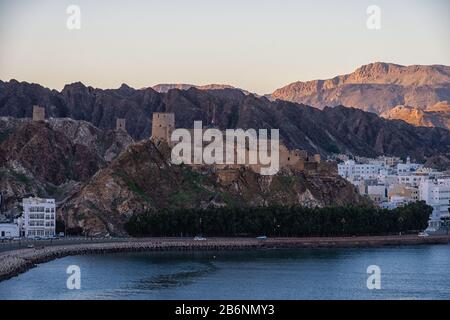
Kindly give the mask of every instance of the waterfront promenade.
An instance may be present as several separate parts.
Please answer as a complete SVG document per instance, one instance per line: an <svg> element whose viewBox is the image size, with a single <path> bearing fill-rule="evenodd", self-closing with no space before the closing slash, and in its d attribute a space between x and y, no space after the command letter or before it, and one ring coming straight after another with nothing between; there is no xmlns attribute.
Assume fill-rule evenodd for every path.
<svg viewBox="0 0 450 320"><path fill-rule="evenodd" d="M0 281L7 279L26 271L40 263L71 255L80 255L110 253L156 251L167 251L171 250L186 251L252 250L263 249L302 248L360 247L365 247L434 244L445 244L450 242L450 236L419 237L415 235L406 235L402 236L345 237L295 238L269 238L265 240L260 240L252 238L212 238L202 241L196 241L190 238L127 238L105 239L62 239L50 241L32 241L34 247L26 248L17 248L10 242L11 250L6 250L6 247L0 253ZM29 242L21 242L20 247L25 245ZM4 242L2 246L7 246Z"/></svg>

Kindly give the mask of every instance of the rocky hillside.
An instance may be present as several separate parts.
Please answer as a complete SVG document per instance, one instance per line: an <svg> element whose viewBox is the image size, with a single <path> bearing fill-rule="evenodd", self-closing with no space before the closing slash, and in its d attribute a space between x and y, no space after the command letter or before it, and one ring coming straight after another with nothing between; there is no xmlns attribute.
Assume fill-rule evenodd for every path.
<svg viewBox="0 0 450 320"><path fill-rule="evenodd" d="M87 181L100 169L104 167L124 149L133 142L132 138L124 132L98 129L88 122L69 119L51 119L46 122L33 122L28 119L19 119L2 117L0 121L0 190L3 196L3 202L2 211L13 215L17 212L20 199L29 194L45 197L54 197L60 201L83 183Z"/></svg>
<svg viewBox="0 0 450 320"><path fill-rule="evenodd" d="M366 200L360 197L353 186L333 172L325 172L309 173L284 171L274 176L261 176L245 169L241 170L232 182L223 182L213 170L194 170L188 167L171 165L169 161L170 149L163 143L155 143L150 140L145 140L131 146L107 167L101 170L80 190L65 203L60 211L69 228L80 227L89 235L112 234L124 234L123 225L131 215L162 208L205 208L211 206L258 206L278 203L286 205L299 204L310 206L322 206L334 204L367 204Z"/></svg>
<svg viewBox="0 0 450 320"><path fill-rule="evenodd" d="M50 90L37 85L13 80L9 82L0 82L0 115L7 115L17 117L31 117L33 103L45 106L47 116L58 117L70 117L74 119L87 121L102 129L110 129L115 127L116 118L126 118L127 130L132 137L138 140L149 137L151 133L151 117L153 112L163 111L174 112L176 116L176 127L192 128L194 120L202 120L205 125L213 123L220 128L279 128L281 137L288 147L308 150L312 153L319 153L326 155L333 153L349 153L362 156L376 156L382 154L406 157L408 155L418 160L422 160L426 157L450 152L450 132L444 129L415 127L400 121L388 121L373 114L356 109L343 107L318 109L303 105L280 100L272 101L233 89L211 90L200 90L193 88L186 90L171 89L166 93L159 93L151 88L136 90L124 85L117 89L104 90L87 87L80 83L69 84L60 92ZM426 78L417 83L431 81Z"/></svg>
<svg viewBox="0 0 450 320"><path fill-rule="evenodd" d="M448 155L443 155L435 156L428 158L424 165L426 167L435 169L441 171L450 171L450 154L446 154Z"/></svg>
<svg viewBox="0 0 450 320"><path fill-rule="evenodd" d="M429 66L419 65L404 66L387 63L373 63L359 68L352 73L335 77L327 80L316 80L304 82L296 82L276 90L269 97L273 99L278 99L307 104L319 108L330 106L344 105L380 114L398 105L406 105L421 109L424 109L441 101L450 100L450 66L434 65Z"/></svg>
<svg viewBox="0 0 450 320"><path fill-rule="evenodd" d="M382 117L388 119L393 119L402 120L406 122L416 126L437 127L445 128L450 130L450 104L446 101L444 101L432 106L431 106L424 110L408 106L398 106L388 111L381 114Z"/></svg>

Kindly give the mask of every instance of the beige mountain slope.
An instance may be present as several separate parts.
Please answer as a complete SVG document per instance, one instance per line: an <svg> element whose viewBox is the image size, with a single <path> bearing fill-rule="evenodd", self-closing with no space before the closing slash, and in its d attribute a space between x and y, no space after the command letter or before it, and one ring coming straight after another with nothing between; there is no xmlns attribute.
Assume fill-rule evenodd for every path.
<svg viewBox="0 0 450 320"><path fill-rule="evenodd" d="M402 120L416 126L436 127L440 127L445 128L450 130L450 104L446 101L444 101L429 107L425 110L408 106L399 105L392 109L388 111L381 114L381 116L387 119L393 119Z"/></svg>
<svg viewBox="0 0 450 320"><path fill-rule="evenodd" d="M435 104L436 105L429 106L426 110L430 112L442 112L448 114L450 114L450 105L449 101L442 101Z"/></svg>
<svg viewBox="0 0 450 320"><path fill-rule="evenodd" d="M295 82L273 92L269 97L273 99L278 99L308 104L318 108L330 106L344 105L348 107L353 107L380 114L393 108L398 105L406 105L422 109L445 100L450 100L450 67L442 65L419 65L403 66L395 64L377 62L360 67L352 73L335 77L327 80L316 80L304 82Z"/></svg>

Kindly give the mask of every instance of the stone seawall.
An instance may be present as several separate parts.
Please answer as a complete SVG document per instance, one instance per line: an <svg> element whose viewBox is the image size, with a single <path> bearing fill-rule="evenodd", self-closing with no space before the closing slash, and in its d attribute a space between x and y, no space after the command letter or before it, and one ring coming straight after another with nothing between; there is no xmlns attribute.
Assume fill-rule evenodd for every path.
<svg viewBox="0 0 450 320"><path fill-rule="evenodd" d="M381 236L379 237L319 238L274 238L264 240L250 239L211 239L204 241L161 239L129 239L122 242L88 243L29 248L4 252L0 254L0 281L5 280L24 272L34 267L38 264L67 256L76 255L154 251L211 251L234 250L269 249L294 248L327 248L350 247L371 247L393 245L447 244L450 242L450 236L421 237L415 236Z"/></svg>

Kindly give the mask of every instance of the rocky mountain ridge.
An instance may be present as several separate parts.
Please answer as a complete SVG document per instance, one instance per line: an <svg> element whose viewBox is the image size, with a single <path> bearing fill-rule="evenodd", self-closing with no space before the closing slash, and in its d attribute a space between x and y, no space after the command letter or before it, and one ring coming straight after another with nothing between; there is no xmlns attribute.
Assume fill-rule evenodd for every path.
<svg viewBox="0 0 450 320"><path fill-rule="evenodd" d="M50 90L38 85L14 81L0 83L0 115L16 117L31 117L33 104L37 104L45 107L47 117L68 117L89 122L101 129L110 129L115 128L117 118L126 118L126 130L136 140L148 138L151 133L151 118L153 112L174 112L176 117L176 127L192 128L194 120L201 120L205 126L213 125L220 129L239 128L280 129L281 140L290 148L304 149L312 153L319 153L325 156L334 153L346 153L363 156L391 155L404 157L409 156L421 161L427 157L450 152L450 134L447 129L414 127L400 121L388 121L373 114L356 109L341 107L320 109L280 100L273 101L250 94L246 95L236 89L204 90L193 88L186 90L171 89L166 93L159 93L150 88L138 90L123 85L118 89L103 90L85 86L81 83L67 84L61 92Z"/></svg>
<svg viewBox="0 0 450 320"><path fill-rule="evenodd" d="M353 107L379 114L385 112L398 105L406 105L421 109L424 109L441 101L450 100L450 67L442 65L418 65L404 66L395 64L378 62L362 66L352 73L335 77L331 79L300 82L295 82L274 91L269 97L273 99L278 99L307 104L321 109L327 106L344 105L348 107Z"/></svg>

